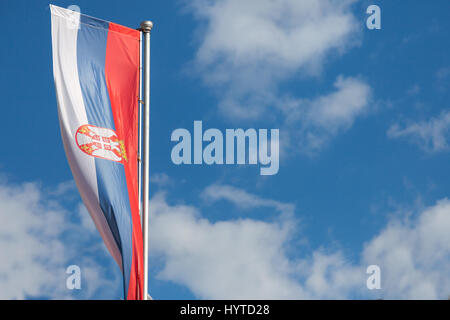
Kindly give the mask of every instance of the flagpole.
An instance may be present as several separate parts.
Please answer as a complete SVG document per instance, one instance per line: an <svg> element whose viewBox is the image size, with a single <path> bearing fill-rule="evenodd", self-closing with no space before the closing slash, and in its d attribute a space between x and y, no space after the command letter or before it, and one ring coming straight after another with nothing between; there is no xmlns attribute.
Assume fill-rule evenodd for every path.
<svg viewBox="0 0 450 320"><path fill-rule="evenodd" d="M143 67L142 62L142 42L143 44L142 32L140 32L139 53L139 92L138 115L138 203L139 213L141 220L141 226L143 222L142 218L142 115L143 101L142 78L142 71Z"/></svg>
<svg viewBox="0 0 450 320"><path fill-rule="evenodd" d="M142 219L143 223L142 227L143 235L143 241L144 273L144 289L143 287L144 300L148 300L148 226L149 204L149 136L150 114L150 34L153 24L151 21L144 21L140 24L140 28L144 35L145 40L144 53L144 103L143 136L143 184L142 188L143 204L142 212L143 216Z"/></svg>

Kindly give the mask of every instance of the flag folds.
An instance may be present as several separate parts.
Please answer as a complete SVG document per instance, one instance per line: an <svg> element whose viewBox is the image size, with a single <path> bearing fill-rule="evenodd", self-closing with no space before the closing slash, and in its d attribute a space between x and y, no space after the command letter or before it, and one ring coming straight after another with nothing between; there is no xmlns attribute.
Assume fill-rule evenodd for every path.
<svg viewBox="0 0 450 320"><path fill-rule="evenodd" d="M82 198L93 220L109 251L123 272L124 295L126 299L143 299L143 246L138 201L137 162L138 134L138 115L140 52L140 32L123 26L91 17L66 9L51 5L53 69L58 105L58 112L63 143L71 170Z"/></svg>

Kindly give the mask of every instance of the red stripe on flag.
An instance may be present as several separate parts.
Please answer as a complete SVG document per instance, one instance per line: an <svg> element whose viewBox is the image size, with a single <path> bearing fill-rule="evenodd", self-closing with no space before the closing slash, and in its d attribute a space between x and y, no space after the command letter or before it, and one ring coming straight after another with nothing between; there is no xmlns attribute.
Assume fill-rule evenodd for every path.
<svg viewBox="0 0 450 320"><path fill-rule="evenodd" d="M131 269L127 299L143 299L143 282L144 278L143 261L143 244L138 202L137 160L138 144L138 110L139 88L139 48L140 32L114 23L110 23L107 42L105 67L106 81L110 98L116 132L120 140L123 140L127 159L123 161L131 209L133 228L132 233L133 249Z"/></svg>

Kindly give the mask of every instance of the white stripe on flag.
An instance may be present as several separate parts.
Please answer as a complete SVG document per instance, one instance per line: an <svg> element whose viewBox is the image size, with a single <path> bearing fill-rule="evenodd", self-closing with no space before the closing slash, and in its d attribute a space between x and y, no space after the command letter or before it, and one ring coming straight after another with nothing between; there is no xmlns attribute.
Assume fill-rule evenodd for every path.
<svg viewBox="0 0 450 320"><path fill-rule="evenodd" d="M70 167L83 201L89 212L110 253L122 269L122 262L121 255L108 224L99 204L98 189L95 162L95 158L84 154L77 146L75 140L75 133L80 126L88 123L87 117L79 80L77 61L77 35L80 22L80 14L76 12L51 5L52 21L53 70L58 102L58 112L64 146Z"/></svg>

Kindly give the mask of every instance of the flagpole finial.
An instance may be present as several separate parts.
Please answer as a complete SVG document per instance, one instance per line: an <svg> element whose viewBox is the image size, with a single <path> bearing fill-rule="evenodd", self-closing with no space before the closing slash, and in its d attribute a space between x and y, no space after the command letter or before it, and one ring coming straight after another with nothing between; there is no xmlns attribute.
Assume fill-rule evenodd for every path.
<svg viewBox="0 0 450 320"><path fill-rule="evenodd" d="M150 32L153 27L153 23L154 22L146 20L148 21L145 21L141 22L140 26L140 30L143 32Z"/></svg>

